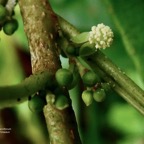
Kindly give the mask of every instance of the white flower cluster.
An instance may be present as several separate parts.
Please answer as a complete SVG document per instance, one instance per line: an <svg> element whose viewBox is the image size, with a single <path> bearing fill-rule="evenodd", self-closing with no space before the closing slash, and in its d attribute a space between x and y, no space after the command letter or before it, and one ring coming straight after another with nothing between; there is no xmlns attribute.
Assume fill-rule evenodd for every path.
<svg viewBox="0 0 144 144"><path fill-rule="evenodd" d="M109 26L105 26L102 22L102 24L98 24L97 26L92 26L91 31L89 33L89 39L88 39L90 43L91 44L95 44L96 49L100 49L101 48L105 49L106 47L110 47L111 43L112 43L113 39L114 36L112 31Z"/></svg>

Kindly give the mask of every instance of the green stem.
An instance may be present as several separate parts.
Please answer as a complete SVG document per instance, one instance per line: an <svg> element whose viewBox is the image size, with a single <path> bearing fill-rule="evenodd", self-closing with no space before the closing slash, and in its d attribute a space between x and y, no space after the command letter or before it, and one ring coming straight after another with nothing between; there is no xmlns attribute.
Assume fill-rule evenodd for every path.
<svg viewBox="0 0 144 144"><path fill-rule="evenodd" d="M139 101L141 102L142 100L144 103L144 91L137 85L122 71L114 64L112 62L109 58L105 56L102 52L98 51L92 56L88 58L90 59L94 62L108 75L113 78L118 85L119 85L129 94L135 98Z"/></svg>
<svg viewBox="0 0 144 144"><path fill-rule="evenodd" d="M144 98L144 91L137 85L123 72L114 64L100 51L97 51L92 57L92 54L89 58L89 59L91 62L95 62L95 64L113 80L114 80L114 84L117 86L113 89L118 93L126 100L136 108L143 114ZM60 17L59 16L59 21L61 28L66 35L69 39L78 34L79 34L79 31L73 26L64 20ZM93 69L96 67L94 66L91 68ZM64 24L65 26L62 25ZM73 29L73 33L72 31Z"/></svg>
<svg viewBox="0 0 144 144"><path fill-rule="evenodd" d="M43 72L43 73L32 75L28 78L27 78L22 82L19 84L11 86L6 86L0 87L0 108L2 108L16 105L17 104L25 101L28 100L28 96L30 96L38 91L45 88L48 83L52 81L52 75L48 74L48 72Z"/></svg>
<svg viewBox="0 0 144 144"><path fill-rule="evenodd" d="M129 103L137 109L140 113L144 115L144 106L143 101L140 101L136 99L138 98L131 95L128 93L126 93L128 92L116 82L112 79L113 78L109 76L102 70L95 64L97 63L86 61L88 60L81 59L81 61L84 60L82 61L86 63L90 66L88 68L94 71L101 76L102 79L103 77L103 81L104 79L107 83L111 84L110 85L113 89L114 90L120 95Z"/></svg>

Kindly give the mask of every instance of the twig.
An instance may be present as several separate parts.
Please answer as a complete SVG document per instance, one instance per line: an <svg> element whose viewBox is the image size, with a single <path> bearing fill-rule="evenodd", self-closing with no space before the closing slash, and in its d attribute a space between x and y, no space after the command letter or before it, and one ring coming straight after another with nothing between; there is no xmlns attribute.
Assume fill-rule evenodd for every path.
<svg viewBox="0 0 144 144"><path fill-rule="evenodd" d="M48 72L43 72L43 73L32 75L28 78L27 78L19 84L11 86L6 86L0 87L0 108L2 108L16 105L17 104L25 101L28 100L28 96L30 96L40 90L44 88L48 83L52 81L52 75L47 73Z"/></svg>

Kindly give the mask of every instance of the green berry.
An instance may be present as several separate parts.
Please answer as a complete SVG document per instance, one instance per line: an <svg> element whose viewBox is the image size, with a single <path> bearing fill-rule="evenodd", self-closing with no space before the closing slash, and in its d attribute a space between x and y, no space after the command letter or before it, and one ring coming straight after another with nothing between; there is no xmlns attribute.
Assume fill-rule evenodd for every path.
<svg viewBox="0 0 144 144"><path fill-rule="evenodd" d="M69 102L67 97L65 95L61 94L62 95L58 95L56 99L55 104L56 108L60 109L61 110L69 106Z"/></svg>
<svg viewBox="0 0 144 144"><path fill-rule="evenodd" d="M29 109L33 112L41 112L42 111L45 104L46 104L45 100L40 97L37 95L36 95L32 97L28 102Z"/></svg>
<svg viewBox="0 0 144 144"><path fill-rule="evenodd" d="M82 77L83 82L86 86L90 87L94 86L97 82L99 82L100 79L99 78L95 73L91 71L87 71Z"/></svg>
<svg viewBox="0 0 144 144"><path fill-rule="evenodd" d="M90 90L86 90L84 91L83 91L82 95L82 99L86 105L87 106L88 106L92 103L93 99L93 92Z"/></svg>
<svg viewBox="0 0 144 144"><path fill-rule="evenodd" d="M4 6L0 4L0 22L5 20L7 15L7 11L5 7Z"/></svg>
<svg viewBox="0 0 144 144"><path fill-rule="evenodd" d="M59 69L56 73L55 75L56 79L56 80L60 86L67 86L71 84L73 79L73 75L69 70L65 69L61 68L63 69Z"/></svg>
<svg viewBox="0 0 144 144"><path fill-rule="evenodd" d="M17 29L18 28L18 24L17 20L13 19L8 21L4 24L3 29L4 33L8 35L12 35Z"/></svg>
<svg viewBox="0 0 144 144"><path fill-rule="evenodd" d="M97 90L93 92L93 96L94 100L98 102L102 102L104 99L106 95L105 90L103 89L97 89Z"/></svg>

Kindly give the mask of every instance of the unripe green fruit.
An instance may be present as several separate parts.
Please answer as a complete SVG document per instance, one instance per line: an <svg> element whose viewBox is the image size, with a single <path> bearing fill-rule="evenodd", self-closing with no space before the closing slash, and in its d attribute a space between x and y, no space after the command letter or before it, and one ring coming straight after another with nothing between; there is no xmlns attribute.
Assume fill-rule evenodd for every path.
<svg viewBox="0 0 144 144"><path fill-rule="evenodd" d="M90 90L86 90L84 91L83 91L82 95L82 99L86 105L87 106L88 106L92 103L93 99L93 92Z"/></svg>
<svg viewBox="0 0 144 144"><path fill-rule="evenodd" d="M28 105L30 110L33 112L41 112L42 111L45 104L46 104L45 100L40 97L37 95L36 95L32 97L31 100L28 101Z"/></svg>
<svg viewBox="0 0 144 144"><path fill-rule="evenodd" d="M91 71L87 71L82 77L83 82L86 86L90 87L94 86L97 82L99 82L100 79L99 78L95 73Z"/></svg>
<svg viewBox="0 0 144 144"><path fill-rule="evenodd" d="M69 102L67 97L66 96L61 94L62 95L58 95L56 99L55 104L56 108L60 109L60 110L64 109L69 106Z"/></svg>
<svg viewBox="0 0 144 144"><path fill-rule="evenodd" d="M8 21L4 24L3 29L4 33L8 35L12 35L17 29L18 28L18 24L17 20L13 19Z"/></svg>
<svg viewBox="0 0 144 144"><path fill-rule="evenodd" d="M104 99L106 95L105 90L103 89L97 89L97 90L93 92L93 96L94 100L98 102L102 102Z"/></svg>
<svg viewBox="0 0 144 144"><path fill-rule="evenodd" d="M56 79L56 80L60 86L67 86L71 84L73 79L73 75L69 70L65 69L59 69L56 73L55 75Z"/></svg>
<svg viewBox="0 0 144 144"><path fill-rule="evenodd" d="M5 20L7 15L7 11L5 7L4 6L0 4L0 22Z"/></svg>

